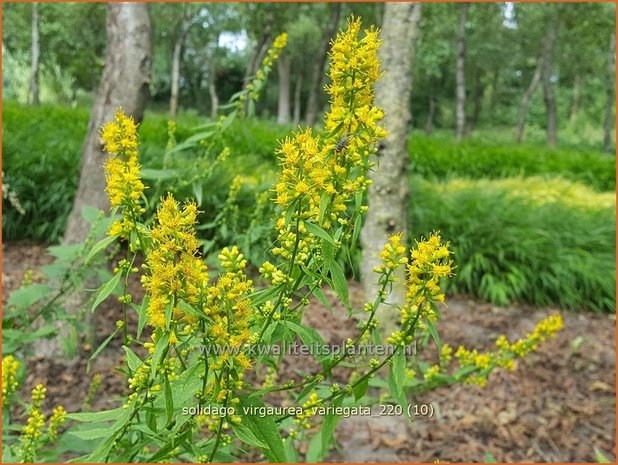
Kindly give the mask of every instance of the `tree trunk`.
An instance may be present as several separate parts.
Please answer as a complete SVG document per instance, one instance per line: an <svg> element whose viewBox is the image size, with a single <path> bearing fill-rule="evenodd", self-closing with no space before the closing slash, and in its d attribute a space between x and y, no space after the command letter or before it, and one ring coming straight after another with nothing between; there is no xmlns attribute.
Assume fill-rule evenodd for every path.
<svg viewBox="0 0 618 465"><path fill-rule="evenodd" d="M31 60L30 95L32 104L37 106L40 104L39 89L40 49L39 4L35 2L32 5L32 12L31 53Z"/></svg>
<svg viewBox="0 0 618 465"><path fill-rule="evenodd" d="M525 121L530 101L540 82L543 57L541 57L537 60L537 64L532 79L528 87L524 93L521 100L517 126L516 130L515 139L518 143L522 141L525 127Z"/></svg>
<svg viewBox="0 0 618 465"><path fill-rule="evenodd" d="M132 115L137 122L141 121L149 95L152 55L151 28L147 3L109 3L107 9L107 45L103 73L96 98L89 118L88 129L82 152L78 187L65 232L63 244L74 244L83 242L89 234L90 226L82 217L82 208L87 205L107 211L110 203L105 193L105 178L103 167L108 154L104 153L99 131L102 125L113 118L115 109L121 107L128 115ZM42 340L35 348L36 354L48 356L61 353L59 336L51 340ZM76 312L83 304L83 293L74 293L66 302L67 312ZM67 335L66 325L58 329L58 335L62 337ZM84 325L92 329L91 323L87 320ZM91 315L87 311L86 318Z"/></svg>
<svg viewBox="0 0 618 465"><path fill-rule="evenodd" d="M581 75L577 74L574 80L572 98L570 115L569 119L571 123L574 123L577 117L581 96Z"/></svg>
<svg viewBox="0 0 618 465"><path fill-rule="evenodd" d="M317 116L319 99L326 63L328 58L327 53L330 42L336 33L341 11L341 3L329 3L330 11L330 17L326 27L323 32L318 53L318 58L315 62L311 72L309 86L309 91L305 118L307 126L312 126L315 122Z"/></svg>
<svg viewBox="0 0 618 465"><path fill-rule="evenodd" d="M216 88L216 69L213 63L210 68L209 84L208 89L209 87L209 92L211 104L211 118L216 119L218 114L219 101Z"/></svg>
<svg viewBox="0 0 618 465"><path fill-rule="evenodd" d="M172 118L176 118L178 107L179 82L180 76L180 66L182 55L182 51L183 45L191 25L191 15L190 10L185 4L184 9L183 18L180 25L179 32L174 44L172 59L171 80L170 111Z"/></svg>
<svg viewBox="0 0 618 465"><path fill-rule="evenodd" d="M616 47L616 36L613 32L610 39L610 43L606 73L606 89L607 97L604 126L604 149L610 153L612 150L612 141L611 134L612 130L615 130L615 121L613 109L615 101L615 79L614 75L615 71Z"/></svg>
<svg viewBox="0 0 618 465"><path fill-rule="evenodd" d="M279 85L278 92L278 109L277 124L289 124L290 120L290 78L291 68L289 60L284 51L280 56L277 64L278 68Z"/></svg>
<svg viewBox="0 0 618 465"><path fill-rule="evenodd" d="M455 136L458 141L463 140L465 133L465 105L466 95L465 72L465 29L469 7L469 3L462 3L460 6L459 27L456 54L456 131Z"/></svg>
<svg viewBox="0 0 618 465"><path fill-rule="evenodd" d="M259 68L260 64L268 49L270 44L269 43L271 38L273 17L271 13L269 13L270 20L267 19L265 28L264 28L255 48L251 59L245 71L244 81L246 85L255 74Z"/></svg>
<svg viewBox="0 0 618 465"><path fill-rule="evenodd" d="M483 91L481 81L481 75L478 68L475 77L475 81L473 95L473 104L474 102L473 113L470 122L466 130L467 134L471 134L475 129L478 123L478 122L482 108Z"/></svg>
<svg viewBox="0 0 618 465"><path fill-rule="evenodd" d="M301 108L301 95L303 80L303 75L304 74L300 73L297 78L295 85L294 94L294 98L293 121L293 125L296 129L300 122Z"/></svg>
<svg viewBox="0 0 618 465"><path fill-rule="evenodd" d="M385 244L389 235L400 232L406 234L408 189L407 167L409 162L407 147L410 120L411 72L421 11L421 3L386 3L382 33L383 45L378 52L385 74L376 87L376 104L384 109L385 116L383 124L389 131L378 153L378 169L370 174L373 182L368 191L369 210L361 234L361 241L363 252L363 259L361 265L361 275L366 301L373 301L377 291L373 269L380 264L379 251ZM397 325L398 313L388 306L384 306L379 311L380 326L385 333L390 331ZM402 266L400 277L400 282L395 286L388 302L401 305L405 302L405 273Z"/></svg>
<svg viewBox="0 0 618 465"><path fill-rule="evenodd" d="M557 116L555 96L551 81L551 77L553 62L554 47L557 34L558 22L558 16L555 12L549 20L547 31L543 46L543 65L541 69L541 78L543 89L543 93L546 110L546 123L547 143L551 146L555 146L557 142Z"/></svg>
<svg viewBox="0 0 618 465"><path fill-rule="evenodd" d="M435 76L432 76L431 81L429 103L429 108L427 120L426 124L425 129L426 134L431 135L433 131L434 122L435 118L436 104L436 80Z"/></svg>

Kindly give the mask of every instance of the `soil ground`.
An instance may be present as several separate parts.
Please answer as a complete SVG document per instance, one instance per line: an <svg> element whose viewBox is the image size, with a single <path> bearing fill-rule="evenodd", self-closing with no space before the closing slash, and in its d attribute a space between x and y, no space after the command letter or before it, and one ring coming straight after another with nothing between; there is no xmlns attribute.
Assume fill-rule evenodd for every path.
<svg viewBox="0 0 618 465"><path fill-rule="evenodd" d="M411 425L402 416L374 417L353 417L340 421L336 436L342 448L329 454L328 461L427 462L495 461L502 462L595 462L594 446L601 451L614 463L616 446L616 414L615 317L605 314L562 312L566 328L534 354L519 362L516 372L494 371L486 387L464 386L440 389L417 397L416 402L433 405L435 415L431 418L417 416ZM31 358L27 360L27 376L22 395L40 381L48 386L48 406L61 403L70 411L81 410L94 373L101 373L102 386L91 408L96 411L117 406L117 399L125 390L124 377L114 369L124 360L120 340L114 340L96 360L90 374L86 374L86 361L90 354L86 349L81 358L68 365L51 358ZM514 338L523 335L545 316L560 310L553 308L535 308L524 305L498 307L463 296L450 296L439 327L442 340L456 347L460 344L489 350L499 333ZM36 270L51 261L44 247L36 244L4 244L2 261L3 305L12 290L19 286L26 269ZM344 310L336 306L332 313L317 302L313 302L305 315L305 322L320 330L327 343L337 343L355 331ZM96 314L96 345L114 330L119 308L109 301ZM358 306L361 302L361 288L351 281L351 296ZM283 367L291 375L298 369L292 360Z"/></svg>

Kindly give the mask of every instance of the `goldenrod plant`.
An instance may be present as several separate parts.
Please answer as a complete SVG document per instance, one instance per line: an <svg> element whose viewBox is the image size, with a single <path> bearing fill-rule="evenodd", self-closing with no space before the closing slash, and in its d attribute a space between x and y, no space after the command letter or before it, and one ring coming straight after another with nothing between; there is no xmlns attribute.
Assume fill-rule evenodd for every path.
<svg viewBox="0 0 618 465"><path fill-rule="evenodd" d="M11 409L15 394L19 387L18 373L21 363L10 354L2 358L2 370L3 446L2 454L3 462L14 462L29 463L37 461L37 454L43 449L57 440L59 430L65 422L67 413L62 405L56 406L46 420L43 410L43 404L45 400L47 390L43 384L37 384L32 390L30 404L26 405L25 412L27 416L24 424L20 429L20 434L16 440L6 444L7 434L4 429L12 426L10 417Z"/></svg>
<svg viewBox="0 0 618 465"><path fill-rule="evenodd" d="M462 347L455 350L440 341L436 325L445 297L439 283L454 272L451 247L435 232L408 250L400 234L391 236L381 252L382 264L374 270L378 292L375 300L358 309L350 304L346 277L338 259L355 246L366 207L362 204L378 143L387 131L379 125L383 112L374 105L374 85L381 75L377 53L381 41L375 27L362 31L360 19L352 18L332 43L328 86L330 110L325 114L323 131L302 127L281 141L277 154L281 170L272 193L277 207L274 222L276 238L257 274L250 271L246 257L236 244L224 248L217 256L219 264L207 269L194 228L200 211L194 201L179 202L171 193L160 197L153 222L145 220L145 188L140 172L136 124L120 110L101 132L111 157L105 166L112 213L121 217L110 225L107 237L93 249L99 252L112 241L126 241L128 256L117 265L112 278L97 291L92 310L119 287L124 311L116 333L123 332L128 395L117 408L103 412L66 414L74 423L67 434L93 441L93 450L77 460L93 462L215 462L265 459L272 462L319 461L325 458L334 442L333 435L343 410L367 408L378 400L369 387L386 388L380 400L393 405L410 418L416 415L409 395L453 383L484 383L494 368L515 369L515 360L531 352L563 326L559 314L548 317L530 335L512 343L502 335L494 352L483 353ZM325 285L334 291L351 317L359 318L357 337L346 340L342 351L331 351L318 332L302 321L312 295L323 301ZM376 314L387 298L399 267L406 267L406 303L391 310L400 314L400 327L382 341ZM316 363L303 363L303 374L288 380L276 369L298 337ZM126 284L132 273L140 274L146 294L142 302L134 302ZM435 366L407 348L416 342L421 349L437 346ZM356 357L357 352L372 345L386 349L374 357ZM130 335L127 316L129 310L138 313L138 330ZM11 392L11 369L7 369L7 393ZM299 445L308 441L309 446L302 458ZM144 257L142 268L137 267L139 255Z"/></svg>

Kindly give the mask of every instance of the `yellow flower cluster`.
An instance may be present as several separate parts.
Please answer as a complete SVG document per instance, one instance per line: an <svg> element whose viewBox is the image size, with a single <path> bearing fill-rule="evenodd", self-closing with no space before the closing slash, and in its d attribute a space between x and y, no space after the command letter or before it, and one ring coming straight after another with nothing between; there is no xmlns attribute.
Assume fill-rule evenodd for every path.
<svg viewBox="0 0 618 465"><path fill-rule="evenodd" d="M183 318L190 320L191 316L183 312L177 305L179 301L183 300L191 305L198 306L204 297L204 291L209 281L205 263L197 254L198 244L195 234L194 226L198 210L194 203L188 203L181 207L171 194L161 201L156 218L156 225L150 233L151 243L147 256L145 267L149 273L142 278L142 283L150 297L147 313L150 325L160 329L169 330L171 321Z"/></svg>
<svg viewBox="0 0 618 465"><path fill-rule="evenodd" d="M382 265L373 269L373 271L379 274L384 274L390 271L394 271L402 265L408 264L408 258L405 256L406 252L406 247L401 244L402 237L402 233L389 236L388 241L380 252L380 256L382 260Z"/></svg>
<svg viewBox="0 0 618 465"><path fill-rule="evenodd" d="M540 322L530 334L512 344L509 343L506 337L502 336L495 342L501 352L511 352L517 357L522 357L530 352L538 349L538 345L555 336L556 332L560 331L563 327L563 321L560 314L555 314L549 316Z"/></svg>
<svg viewBox="0 0 618 465"><path fill-rule="evenodd" d="M32 391L31 402L28 418L22 429L22 433L20 438L21 444L19 455L22 463L34 462L36 454L45 424L45 420L42 410L42 406L45 396L47 390L42 384L38 384ZM49 424L48 431L49 439L54 439L57 437L58 429L64 422L66 418L66 410L60 405L54 409L52 416L49 419Z"/></svg>
<svg viewBox="0 0 618 465"><path fill-rule="evenodd" d="M2 403L3 407L7 407L10 403L11 399L18 387L17 374L20 364L12 355L8 355L2 359Z"/></svg>
<svg viewBox="0 0 618 465"><path fill-rule="evenodd" d="M329 133L338 132L341 127L345 134L361 134L348 140L344 156L354 162L360 162L364 149L386 135L386 131L376 124L383 116L383 111L373 105L374 93L373 85L381 78L380 65L376 52L381 44L378 30L374 28L364 31L364 37L359 39L361 24L360 18L350 18L345 31L341 31L332 45L330 56L330 65L329 76L332 83L325 88L330 97L331 111L326 115L325 126ZM337 146L337 142L331 139L330 143L334 142L333 149Z"/></svg>
<svg viewBox="0 0 618 465"><path fill-rule="evenodd" d="M45 422L42 410L42 404L45 398L46 389L42 384L38 384L32 391L31 404L27 421L22 429L21 440L22 444L20 454L22 462L33 462L34 460L38 441L42 434L42 430L44 426Z"/></svg>
<svg viewBox="0 0 618 465"><path fill-rule="evenodd" d="M245 87L248 92L244 92L239 96L238 105L240 108L248 99L255 100L259 99L259 93L267 77L271 70L273 65L278 59L282 50L287 46L288 35L285 32L276 37L271 48L267 52L262 61L261 67L256 73L255 78Z"/></svg>
<svg viewBox="0 0 618 465"><path fill-rule="evenodd" d="M65 422L67 413L63 406L59 404L53 411L52 415L49 420L48 433L50 439L56 439L58 432L58 428Z"/></svg>
<svg viewBox="0 0 618 465"><path fill-rule="evenodd" d="M433 309L433 302L444 302L444 296L438 284L442 278L452 275L452 263L449 259L451 252L448 247L449 243L443 244L440 235L434 233L426 240L417 241L415 248L411 252L411 260L408 266L406 303L401 310L402 316L401 320L402 324L415 318L420 308L420 316L433 321L437 316Z"/></svg>
<svg viewBox="0 0 618 465"><path fill-rule="evenodd" d="M145 187L141 180L140 166L138 162L137 137L137 126L132 117L128 117L122 110L118 109L115 113L115 120L107 123L102 127L101 138L105 145L105 150L113 155L105 161L106 189L112 207L124 207L123 219L113 223L108 233L113 236L118 236L128 239L132 229L136 227L137 218L144 210L140 203Z"/></svg>
<svg viewBox="0 0 618 465"><path fill-rule="evenodd" d="M370 182L365 175L371 165L368 158L376 151L375 143L387 133L377 123L383 116L383 112L373 105L374 85L380 75L377 49L380 44L377 29L366 30L363 38L359 38L361 24L360 19L350 19L347 30L339 32L332 46L329 75L332 83L325 87L330 97L331 108L325 117L325 134L316 136L311 129L300 130L281 141L277 154L282 166L282 171L275 187L276 201L282 212L277 224L279 247L272 252L287 259L296 253L297 264L304 263L297 255L304 252L308 258L314 255L310 250L318 242L316 238L301 231L297 225L299 221L309 221L327 231L338 225L351 227L347 204L366 189ZM349 229L342 236L346 241L350 236Z"/></svg>
<svg viewBox="0 0 618 465"><path fill-rule="evenodd" d="M417 242L416 248L411 251L411 256L412 260L408 268L408 288L407 299L409 304L416 304L421 294L427 301L444 302L444 296L439 287L439 280L452 274L452 263L449 259L451 252L448 247L450 243L442 244L440 234L433 233L428 239Z"/></svg>
<svg viewBox="0 0 618 465"><path fill-rule="evenodd" d="M219 359L211 363L211 368L215 370L221 369L225 366L231 368L235 367L238 374L238 378L242 380L242 372L251 366L248 356L240 350L250 339L249 323L252 312L251 302L248 296L253 290L253 282L248 279L244 271L247 261L235 245L230 249L225 247L218 256L222 267L225 271L219 278L216 284L208 288L207 292L208 296L204 311L205 315L210 319L211 323L208 329L208 336L213 343L229 349L220 355ZM219 392L220 400L224 399L227 392L226 388Z"/></svg>
<svg viewBox="0 0 618 465"><path fill-rule="evenodd" d="M295 416L294 420L294 424L306 430L311 428L313 425L310 419L316 415L316 409L322 405L323 405L323 401L315 391L310 394L310 395L307 401L302 404L302 413ZM294 431L294 436L296 433Z"/></svg>
<svg viewBox="0 0 618 465"><path fill-rule="evenodd" d="M538 350L539 344L555 336L556 332L560 331L563 327L563 322L562 317L558 314L549 316L537 324L534 330L524 337L511 344L504 335L499 336L496 342L496 346L500 349L496 352L479 353L476 349L471 351L462 346L460 346L454 355L458 360L461 367L474 367L478 370L473 375L469 376L465 379L465 383L472 384L485 385L490 371L496 366L512 370L516 367L513 359L522 357L533 351Z"/></svg>

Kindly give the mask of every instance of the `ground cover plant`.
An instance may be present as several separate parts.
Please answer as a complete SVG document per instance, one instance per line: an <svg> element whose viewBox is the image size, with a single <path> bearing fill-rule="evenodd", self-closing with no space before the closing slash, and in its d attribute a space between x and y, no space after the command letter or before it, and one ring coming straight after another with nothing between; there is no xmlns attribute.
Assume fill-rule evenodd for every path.
<svg viewBox="0 0 618 465"><path fill-rule="evenodd" d="M474 180L455 178L444 181L428 181L415 176L410 183L415 202L410 203L410 228L416 236L426 234L434 228L439 229L445 237L453 241L456 253L462 262L456 275L447 282L451 291L474 294L501 306L516 300L539 305L556 304L563 308L574 310L585 309L615 313L615 198L613 193L598 193L581 184L558 179L530 178L507 178L495 180Z"/></svg>
<svg viewBox="0 0 618 465"><path fill-rule="evenodd" d="M20 379L20 362L11 354L3 358L3 459L33 461L45 455L65 424L72 424L66 434L88 442L92 448L80 461L177 461L215 462L240 460L253 450L256 457L279 462L300 460L298 444L308 441L305 460L320 461L333 444L333 433L344 412L364 408L378 401L368 386L388 388L380 400L410 418L417 413L406 396L462 382L484 385L494 368L515 369L517 360L535 350L563 327L560 315L554 314L540 321L530 333L512 342L504 336L497 337L494 350L480 351L460 346L455 349L441 341L436 326L445 298L439 282L453 273L451 245L434 232L407 248L399 234L392 235L381 251L382 265L374 269L378 295L358 309L350 306L348 284L336 257L355 244L364 212L363 198L377 142L387 133L379 124L383 112L373 104L374 85L380 74L377 52L380 42L377 29L361 30L360 20L352 18L333 42L327 91L331 104L322 131L299 129L282 140L276 152L280 169L274 189L277 217L274 223L276 241L255 278L248 275L247 261L237 246L224 247L218 255L217 276L211 276L201 254L195 228L199 211L194 200L178 201L171 192L157 200L155 220L147 218L146 180L142 176L136 123L120 110L101 130L109 157L105 169L112 216L99 221L108 224L107 237L88 247L85 264L114 243L126 243L126 257L118 262L113 275L97 291L91 308L94 312L106 297L119 290L124 318L117 323L117 329L92 355L96 358L113 336L122 336L126 358L122 366L129 392L117 408L100 412L67 412L59 405L48 418L41 412L46 390L41 384L33 390L24 425L14 424L9 413ZM348 340L340 353L313 352L319 369L295 379L281 380L274 376L284 354L279 350L299 338L306 346L325 347L318 333L302 321L310 295L322 296L322 285L330 286L350 315L360 315L358 337ZM400 314L400 326L390 334L381 334L375 312L385 303L399 268L406 268L406 303L391 310ZM127 286L129 276L140 272L146 298L135 302ZM371 343L386 349L386 353L374 356L356 355L359 348ZM135 312L140 320L135 335L128 333L127 312ZM276 39L269 59L275 60L286 39L285 34ZM405 351L412 343L432 354L430 358ZM271 403L270 394L284 394L285 402ZM268 367L267 377L254 376ZM142 271L136 264L143 259Z"/></svg>

